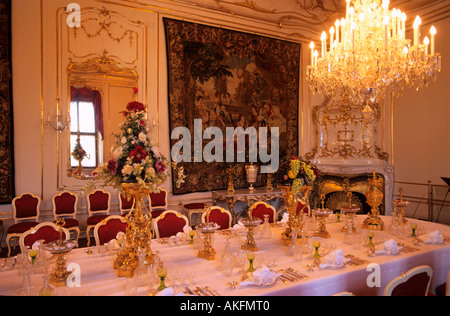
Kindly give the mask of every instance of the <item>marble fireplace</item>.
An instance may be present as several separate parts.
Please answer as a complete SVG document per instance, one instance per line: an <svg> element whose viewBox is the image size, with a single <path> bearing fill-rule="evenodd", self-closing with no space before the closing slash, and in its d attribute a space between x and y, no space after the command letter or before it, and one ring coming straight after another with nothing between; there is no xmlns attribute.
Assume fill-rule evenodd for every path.
<svg viewBox="0 0 450 316"><path fill-rule="evenodd" d="M367 180L372 177L373 172L382 179L384 190L384 202L380 209L380 213L388 215L392 212L392 200L394 185L394 179L393 166L389 164L389 154L382 150L380 144L386 144L383 125L384 114L381 108L377 105L363 107L355 106L343 101L338 102L329 100L312 109L313 135L313 150L307 154L306 158L316 164L321 171L321 175L316 182L313 194L315 203L314 207L319 207L318 201L321 194L326 194L325 207L335 210L348 204L347 192L351 190L353 197L352 202L361 207L361 212L366 213L370 211L370 207L365 200L365 195L367 188Z"/></svg>

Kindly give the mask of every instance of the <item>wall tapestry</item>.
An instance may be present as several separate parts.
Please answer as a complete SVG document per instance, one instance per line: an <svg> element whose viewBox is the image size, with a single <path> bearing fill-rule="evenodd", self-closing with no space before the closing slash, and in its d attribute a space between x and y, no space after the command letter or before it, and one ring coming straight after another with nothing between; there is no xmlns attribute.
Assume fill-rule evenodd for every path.
<svg viewBox="0 0 450 316"><path fill-rule="evenodd" d="M241 127L245 130L252 125L259 132L261 127L271 128L278 127L280 136L279 157L298 155L298 119L299 97L300 44L287 41L172 19L164 19L167 47L168 66L169 120L170 133L177 127L188 128L192 136L190 140L194 143L196 123L200 118L203 132L207 127L218 127L223 131L225 148L226 127ZM234 188L248 187L245 174L245 166L251 161L229 163L216 161L210 162L196 162L181 162L186 174L185 183L180 187L173 186L173 193L178 194L227 189L227 178L224 173L230 166L234 168L236 173ZM266 175L260 174L256 186L265 185ZM203 147L207 146L212 140L202 139ZM171 139L171 148L180 140ZM250 149L247 138L247 154ZM258 158L257 165L263 163ZM176 174L172 179L175 184ZM191 148L194 153L194 144Z"/></svg>
<svg viewBox="0 0 450 316"><path fill-rule="evenodd" d="M14 197L14 168L13 164L14 160L13 155L13 131L12 120L13 122L12 106L11 63L10 65L11 55L11 23L10 19L11 15L11 0L0 0L0 204L6 204L10 203Z"/></svg>

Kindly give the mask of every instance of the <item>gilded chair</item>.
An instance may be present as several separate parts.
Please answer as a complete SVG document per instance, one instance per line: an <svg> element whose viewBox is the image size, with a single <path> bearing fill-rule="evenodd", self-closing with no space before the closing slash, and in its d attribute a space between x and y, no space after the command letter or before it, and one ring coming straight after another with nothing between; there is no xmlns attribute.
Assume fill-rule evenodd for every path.
<svg viewBox="0 0 450 316"><path fill-rule="evenodd" d="M80 234L79 222L76 218L78 201L78 196L72 192L68 191L64 191L54 195L52 199L53 209L53 215L55 224L58 219L64 219L64 223L63 227L67 229L70 232L74 232L76 245L78 246L78 242Z"/></svg>
<svg viewBox="0 0 450 316"><path fill-rule="evenodd" d="M230 228L232 225L232 213L227 210L221 207L217 206L212 206L210 209L209 218L209 222L213 222L218 224L220 227L219 229L221 230ZM208 220L207 216L207 212L203 212L202 217L202 223L206 223Z"/></svg>
<svg viewBox="0 0 450 316"><path fill-rule="evenodd" d="M22 234L39 224L38 219L39 219L41 199L37 196L31 193L25 193L21 195L14 198L12 202L14 224L9 227L7 231L6 243L8 248L8 258L11 253L11 239L19 239Z"/></svg>
<svg viewBox="0 0 450 316"><path fill-rule="evenodd" d="M168 193L165 189L160 189L160 191L155 193L150 193L148 197L149 207L149 211L150 209L153 218L155 218L162 214L168 207Z"/></svg>
<svg viewBox="0 0 450 316"><path fill-rule="evenodd" d="M121 215L124 216L128 214L133 208L134 206L134 198L130 198L128 201L127 197L122 194L123 193L118 192L119 210Z"/></svg>
<svg viewBox="0 0 450 316"><path fill-rule="evenodd" d="M390 281L386 287L383 294L385 296L427 296L428 294L433 272L430 266L422 265L424 266L419 266L412 269L398 277Z"/></svg>
<svg viewBox="0 0 450 316"><path fill-rule="evenodd" d="M57 241L60 239L60 233L59 226L54 223L50 222L43 222L30 229L22 234L19 239L19 243L21 250L30 249L32 248L33 244L37 241L43 240L44 244ZM70 240L70 232L66 228L62 228L63 238L65 240Z"/></svg>
<svg viewBox="0 0 450 316"><path fill-rule="evenodd" d="M116 238L118 233L121 232L126 233L127 228L128 224L126 219L122 216L116 215L111 215L100 222L95 226L94 231L94 236L97 247L105 244Z"/></svg>
<svg viewBox="0 0 450 316"><path fill-rule="evenodd" d="M87 199L87 206L88 214L86 234L87 240L87 245L90 246L90 232L94 229L97 224L106 218L110 215L110 197L111 197L110 193L104 190L98 189L88 194Z"/></svg>
<svg viewBox="0 0 450 316"><path fill-rule="evenodd" d="M183 215L176 211L170 210L166 210L161 215L154 219L153 223L153 227L155 234L156 238L163 238L173 236L179 232L183 232L183 228L186 226L189 226L189 221L187 217Z"/></svg>
<svg viewBox="0 0 450 316"><path fill-rule="evenodd" d="M277 212L275 208L267 203L262 201L258 201L251 206L252 214L253 217L255 217L259 218L264 221L264 215L269 215L269 223L275 223L276 221Z"/></svg>

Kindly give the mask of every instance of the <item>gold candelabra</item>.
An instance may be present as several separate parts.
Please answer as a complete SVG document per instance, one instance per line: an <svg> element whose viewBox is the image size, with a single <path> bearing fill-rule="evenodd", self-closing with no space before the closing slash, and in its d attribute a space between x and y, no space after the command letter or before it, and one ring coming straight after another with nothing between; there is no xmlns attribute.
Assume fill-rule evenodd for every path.
<svg viewBox="0 0 450 316"><path fill-rule="evenodd" d="M211 223L209 217L210 217L211 209L210 207L205 206L205 211L206 223L204 223L197 225L197 229L203 234L204 240L204 248L199 251L197 257L204 259L211 260L215 260L216 252L212 245L212 235L221 227L216 223Z"/></svg>
<svg viewBox="0 0 450 316"><path fill-rule="evenodd" d="M243 218L239 220L246 228L247 230L247 237L246 241L242 244L241 249L245 250L254 251L258 251L258 248L255 241L254 236L254 232L257 227L263 222L260 218L254 218L253 215L254 205L249 209L248 213L248 217L247 218Z"/></svg>
<svg viewBox="0 0 450 316"><path fill-rule="evenodd" d="M284 192L284 199L287 210L289 215L288 226L285 231L281 235L281 237L285 244L285 245L289 245L292 240L292 231L297 228L297 231L301 231L304 224L303 221L303 213L304 209L309 206L309 192L311 192L312 188L311 186L303 186L299 193L302 193L303 197L299 200L297 196L294 195L292 191L292 187L286 186L279 186ZM298 205L300 200L304 206L301 210L298 210ZM300 238L300 236L297 237Z"/></svg>

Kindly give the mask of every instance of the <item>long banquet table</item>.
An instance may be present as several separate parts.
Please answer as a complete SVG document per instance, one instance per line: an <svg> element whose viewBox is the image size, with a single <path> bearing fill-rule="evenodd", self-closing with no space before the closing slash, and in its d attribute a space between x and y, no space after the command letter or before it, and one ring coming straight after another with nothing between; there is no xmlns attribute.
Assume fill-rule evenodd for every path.
<svg viewBox="0 0 450 316"><path fill-rule="evenodd" d="M278 280L273 285L264 287L248 286L238 286L233 291L227 284L232 281L239 282L245 271L235 269L230 277L224 277L221 267L221 258L227 238L231 245L235 245L244 240L245 236L236 237L231 234L217 233L214 238L214 247L217 252L216 259L211 261L196 257L198 251L191 244L171 245L154 240L151 248L157 252L168 271L167 285L171 286L173 275L187 275L195 277L189 287L193 289L207 286L223 296L327 296L346 291L359 296L372 295L381 295L389 281L414 267L421 265L430 265L434 271L430 290L434 291L437 286L446 282L447 273L450 269L450 226L408 219L410 223L414 222L419 225L418 231L423 234L438 230L448 239L442 244L414 244L411 237L400 238L390 235L389 231L375 232L376 248L381 249L384 241L394 238L397 242L414 247L418 251L388 255L376 255L370 258L367 253L367 248L359 244L355 246L345 242L345 234L341 229L343 224L329 221L326 225L332 237L328 239L318 238L325 248L334 249L342 249L345 255L351 254L372 263L379 264L381 283L379 287L369 287L367 281L373 271L365 264L359 266L347 265L338 269L329 268L321 269L317 268L309 272L306 266L312 263L312 258L305 254L300 262L288 255L288 247L283 244L280 235L283 230L279 224L272 225L272 238L255 238L259 249L256 253L255 268L269 262L274 265L272 269L277 270L290 267L308 277L294 282ZM67 257L68 263L76 263L80 266L81 288L60 287L55 289L56 295L71 295L116 296L126 295L131 280L118 277L113 267L114 254L106 252L101 255L88 254L86 249L75 249ZM8 264L0 267L0 295L17 295L22 287L22 278L18 273L18 268ZM38 291L42 286L42 274L32 274L32 283ZM148 286L138 288L137 295L148 295ZM390 217L382 217L387 227L390 223ZM358 221L362 222L364 216L358 216ZM55 262L54 257L50 263L53 267Z"/></svg>

